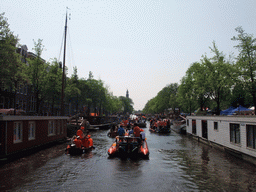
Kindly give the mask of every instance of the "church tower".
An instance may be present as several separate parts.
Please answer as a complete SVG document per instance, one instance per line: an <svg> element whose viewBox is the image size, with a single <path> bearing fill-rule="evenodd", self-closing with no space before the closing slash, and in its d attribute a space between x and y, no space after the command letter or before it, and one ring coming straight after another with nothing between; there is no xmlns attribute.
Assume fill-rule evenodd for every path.
<svg viewBox="0 0 256 192"><path fill-rule="evenodd" d="M129 98L129 92L127 88L126 97L127 98Z"/></svg>

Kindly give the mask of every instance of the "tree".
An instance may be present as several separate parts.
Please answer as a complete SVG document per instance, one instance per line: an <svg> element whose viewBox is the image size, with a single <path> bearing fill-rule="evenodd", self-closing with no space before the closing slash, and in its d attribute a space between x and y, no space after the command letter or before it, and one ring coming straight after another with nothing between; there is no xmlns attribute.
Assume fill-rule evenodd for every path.
<svg viewBox="0 0 256 192"><path fill-rule="evenodd" d="M74 67L73 73L70 79L67 80L67 84L65 90L66 100L70 103L76 106L76 112L78 112L79 105L82 105L82 101L81 97L82 91L81 93L80 82L81 82L78 77L77 71L77 67Z"/></svg>
<svg viewBox="0 0 256 192"><path fill-rule="evenodd" d="M36 112L39 113L40 102L44 99L44 95L39 95L43 93L43 91L42 91L46 85L46 79L48 63L47 65L44 60L41 57L42 52L44 48L43 44L41 39L38 39L38 43L34 41L34 46L33 50L35 50L36 57L28 60L29 64L28 70L29 72L29 76L32 84L36 99Z"/></svg>
<svg viewBox="0 0 256 192"><path fill-rule="evenodd" d="M239 43L239 44L235 46L239 51L239 54L237 58L236 66L238 70L239 74L239 78L241 82L241 83L244 87L251 95L253 99L253 104L255 108L255 115L256 113L256 62L256 43L255 45L256 40L252 35L245 33L242 27L238 27L235 29L238 33L238 35L233 37L231 40L240 42Z"/></svg>
<svg viewBox="0 0 256 192"><path fill-rule="evenodd" d="M186 75L184 81L189 83L189 86L186 86L187 89L192 89L188 92L193 96L189 99L195 99L193 100L197 101L199 108L200 106L200 111L204 111L203 110L207 105L209 101L208 86L209 88L207 77L208 76L206 67L204 64L197 62L196 62L191 65L191 67L187 70ZM183 87L185 86L183 85L182 85Z"/></svg>
<svg viewBox="0 0 256 192"><path fill-rule="evenodd" d="M7 23L7 18L4 17L4 13L1 13L0 16L0 69L1 67L0 74L0 82L5 89L10 88L15 91L14 102L15 104L16 102L16 91L19 84L23 84L28 81L26 67L25 63L21 62L20 54L16 53L18 42L19 41L18 37L13 34L14 33L10 31L8 21ZM16 110L16 105L14 105L14 106Z"/></svg>
<svg viewBox="0 0 256 192"><path fill-rule="evenodd" d="M187 75L182 78L181 83L178 89L177 97L177 101L179 104L181 108L184 112L189 112L190 114L198 108L198 106L193 89L192 78L188 76L192 75L191 74L187 72L186 74Z"/></svg>
<svg viewBox="0 0 256 192"><path fill-rule="evenodd" d="M42 86L41 95L44 95L44 102L49 101L47 102L51 103L51 111L53 115L54 113L54 109L56 102L58 107L60 103L61 88L62 84L62 70L60 67L58 61L57 63L57 59L54 59L48 68L49 72L46 75L46 85L47 86L43 87Z"/></svg>
<svg viewBox="0 0 256 192"><path fill-rule="evenodd" d="M157 96L148 101L145 106L143 110L144 113L163 113L171 107L175 108L179 106L177 102L177 101L178 84L174 83L169 85L168 85L158 92Z"/></svg>
<svg viewBox="0 0 256 192"><path fill-rule="evenodd" d="M122 96L119 97L119 98L122 104L123 112L125 113L129 113L130 115L133 111L133 103L132 99Z"/></svg>
<svg viewBox="0 0 256 192"><path fill-rule="evenodd" d="M213 42L213 46L212 48L210 47L211 51L215 54L212 58L209 59L205 56L203 59L202 64L206 66L207 82L208 87L206 88L209 98L216 103L216 114L219 115L220 113L221 104L229 99L229 97L232 85L234 84L233 79L233 66L226 61L224 60L224 56L222 52L219 52L219 51L216 46L215 42Z"/></svg>

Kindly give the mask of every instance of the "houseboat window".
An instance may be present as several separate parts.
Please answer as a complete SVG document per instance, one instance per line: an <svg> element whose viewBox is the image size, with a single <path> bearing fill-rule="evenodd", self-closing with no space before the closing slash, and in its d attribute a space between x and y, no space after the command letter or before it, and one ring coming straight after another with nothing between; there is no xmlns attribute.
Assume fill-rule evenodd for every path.
<svg viewBox="0 0 256 192"><path fill-rule="evenodd" d="M218 128L218 122L214 122L214 130L216 130L217 132Z"/></svg>
<svg viewBox="0 0 256 192"><path fill-rule="evenodd" d="M34 140L35 138L35 123L36 122L33 121L29 122L28 136L28 140Z"/></svg>
<svg viewBox="0 0 256 192"><path fill-rule="evenodd" d="M240 141L240 128L239 124L236 124L230 123L230 142L234 143L238 143L239 145Z"/></svg>
<svg viewBox="0 0 256 192"><path fill-rule="evenodd" d="M61 124L60 121L62 120L57 120L57 135L61 134L60 133L60 128Z"/></svg>
<svg viewBox="0 0 256 192"><path fill-rule="evenodd" d="M189 118L187 121L187 126L189 126Z"/></svg>
<svg viewBox="0 0 256 192"><path fill-rule="evenodd" d="M59 121L61 121L60 128L61 134L63 134L63 123L64 125L63 120L63 119Z"/></svg>
<svg viewBox="0 0 256 192"><path fill-rule="evenodd" d="M22 142L22 133L23 131L22 126L22 122L14 122L14 126L13 141L14 143L18 143Z"/></svg>
<svg viewBox="0 0 256 192"><path fill-rule="evenodd" d="M207 120L203 120L201 121L202 123L202 137L208 139L208 131Z"/></svg>
<svg viewBox="0 0 256 192"><path fill-rule="evenodd" d="M0 102L0 108L6 108L4 106L5 100L6 99L2 96L1 95Z"/></svg>
<svg viewBox="0 0 256 192"><path fill-rule="evenodd" d="M246 125L247 139L247 147L249 147L255 149L256 149L256 145L255 147L256 143L256 125Z"/></svg>
<svg viewBox="0 0 256 192"><path fill-rule="evenodd" d="M49 136L54 135L55 135L55 124L53 120L52 120L48 122L48 134Z"/></svg>
<svg viewBox="0 0 256 192"><path fill-rule="evenodd" d="M195 134L196 136L196 120L192 120L192 134Z"/></svg>

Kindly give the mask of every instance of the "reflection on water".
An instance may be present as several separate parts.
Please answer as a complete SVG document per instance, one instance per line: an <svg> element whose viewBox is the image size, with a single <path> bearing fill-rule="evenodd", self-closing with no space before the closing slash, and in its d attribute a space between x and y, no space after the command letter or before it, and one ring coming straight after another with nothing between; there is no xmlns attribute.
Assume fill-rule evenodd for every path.
<svg viewBox="0 0 256 192"><path fill-rule="evenodd" d="M65 154L64 151L66 144L56 146L39 152L29 157L28 156L0 167L0 191L8 190L12 191L118 191L223 191L254 191L256 186L255 166L251 165L208 146L174 132L168 135L159 135L155 133L151 133L146 128L145 130L150 153L149 160L137 159L137 160L114 158L108 159L107 151L115 139L107 137L107 131L99 131L91 133L95 145L95 149L83 155L73 157Z"/></svg>

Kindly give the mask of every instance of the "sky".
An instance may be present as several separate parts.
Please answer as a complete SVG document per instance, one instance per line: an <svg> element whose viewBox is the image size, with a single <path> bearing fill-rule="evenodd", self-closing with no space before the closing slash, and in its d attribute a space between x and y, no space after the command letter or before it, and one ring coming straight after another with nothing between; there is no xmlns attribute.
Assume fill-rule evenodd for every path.
<svg viewBox="0 0 256 192"><path fill-rule="evenodd" d="M44 46L42 58L50 62L54 57L63 63L63 50L65 18L68 12L67 31L66 66L70 77L73 73L73 68L77 66L79 78L88 78L90 70L95 79L101 79L109 90L115 96L125 96L127 89L134 104L134 110L142 110L147 102L166 86L172 83L179 83L192 63L199 62L203 55L212 56L210 49L214 40L220 51L227 55L237 55L237 50L233 47L239 43L231 40L232 36L237 36L235 28L240 26L249 34L256 35L256 0L250 0L151 0L31 0L2 0L0 4L0 13L4 12L12 32L19 37L21 45L27 45L28 51L33 52L34 42L41 38Z"/></svg>

